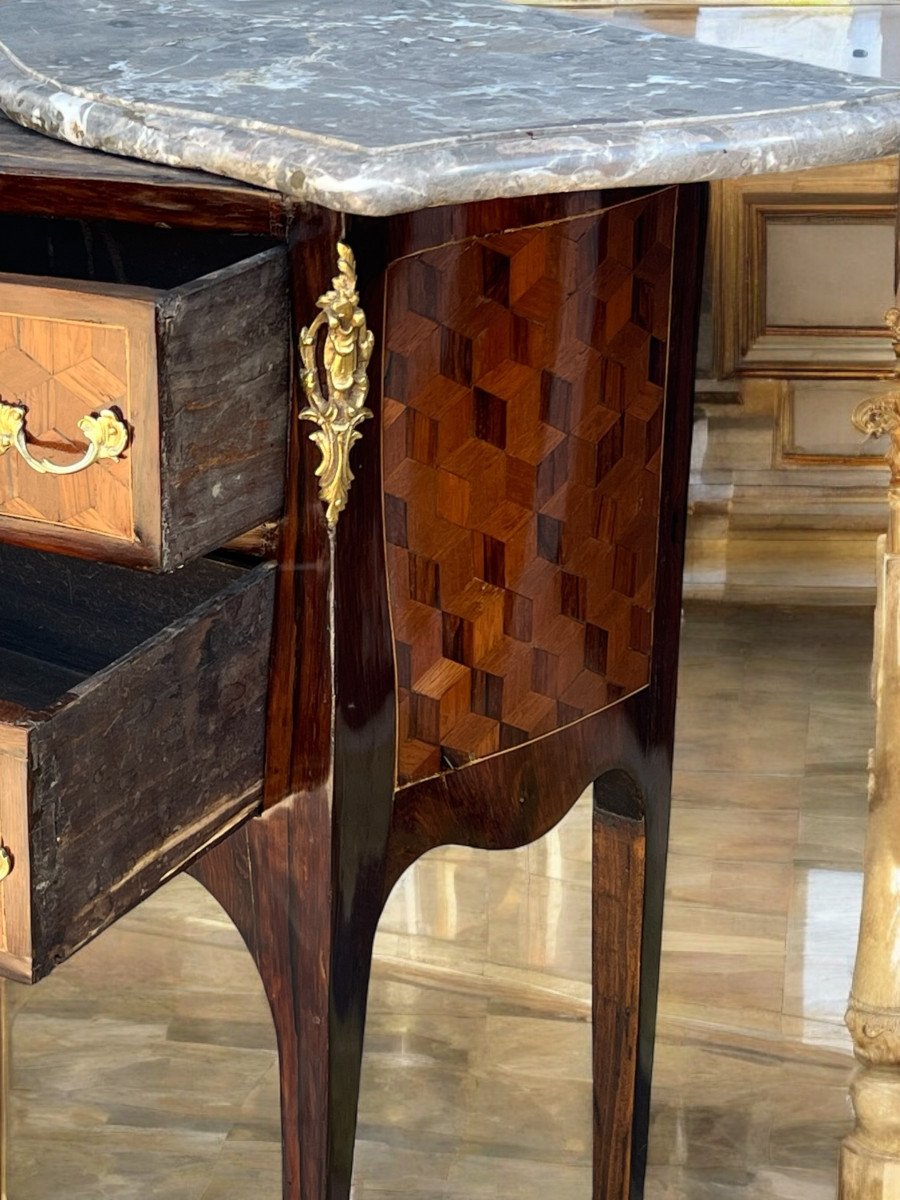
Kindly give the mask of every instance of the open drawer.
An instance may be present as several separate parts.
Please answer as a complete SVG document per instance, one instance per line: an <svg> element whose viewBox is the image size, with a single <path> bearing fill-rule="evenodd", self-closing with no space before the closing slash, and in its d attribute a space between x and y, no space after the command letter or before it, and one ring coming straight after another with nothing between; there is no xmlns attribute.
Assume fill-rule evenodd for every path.
<svg viewBox="0 0 900 1200"><path fill-rule="evenodd" d="M269 562L251 569L203 559L172 575L153 576L12 547L0 547L0 858L7 873L0 883L0 974L23 981L39 979L189 861L212 839L258 808L263 770L266 695L276 570Z"/></svg>
<svg viewBox="0 0 900 1200"><path fill-rule="evenodd" d="M264 239L135 227L112 222L82 223L5 216L0 225L0 540L165 571L211 550L281 511L289 402L289 325L286 251Z"/></svg>

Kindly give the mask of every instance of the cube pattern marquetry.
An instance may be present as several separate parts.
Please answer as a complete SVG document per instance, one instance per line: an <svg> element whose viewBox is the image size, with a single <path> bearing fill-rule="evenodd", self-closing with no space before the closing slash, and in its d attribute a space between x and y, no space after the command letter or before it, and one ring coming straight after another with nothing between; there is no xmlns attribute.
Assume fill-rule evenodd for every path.
<svg viewBox="0 0 900 1200"><path fill-rule="evenodd" d="M116 407L128 421L128 331L121 327L0 312L0 398L7 402L24 404L31 451L35 458L48 457L61 464L78 460L87 445L76 423L84 415L103 408ZM35 473L11 450L0 456L0 515L128 539L133 535L130 465L128 459L99 461L83 472L63 477Z"/></svg>
<svg viewBox="0 0 900 1200"><path fill-rule="evenodd" d="M389 270L384 395L385 511L390 593L399 689L399 783L406 783L521 744L594 712L645 685L649 679L675 199L669 191L595 215L456 243L399 261Z"/></svg>

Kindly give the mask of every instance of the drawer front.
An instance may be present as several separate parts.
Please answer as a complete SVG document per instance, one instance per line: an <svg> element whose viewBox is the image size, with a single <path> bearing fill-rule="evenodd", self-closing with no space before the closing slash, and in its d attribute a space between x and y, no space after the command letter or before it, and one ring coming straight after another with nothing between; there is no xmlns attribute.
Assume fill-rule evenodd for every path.
<svg viewBox="0 0 900 1200"><path fill-rule="evenodd" d="M286 255L276 248L170 291L0 275L0 462L0 539L100 559L166 571L214 548L281 511L288 407L289 346ZM93 462L84 418L106 411L113 414L111 428L121 431ZM24 437L11 436L21 424Z"/></svg>
<svg viewBox="0 0 900 1200"><path fill-rule="evenodd" d="M17 677L15 662L31 665L26 693L0 703L0 839L10 870L0 884L0 974L26 982L40 978L188 862L213 839L258 809L262 786L266 697L275 572L270 563L249 571L203 562L157 580L174 585L166 596L142 595L140 585L154 582L150 577L112 567L57 558L59 573L15 571L23 585L20 606L11 605L0 651L0 678L8 692ZM105 666L103 660L146 633L154 609L176 619ZM47 646L55 662L36 663L32 643ZM33 553L7 548L0 555L2 573L10 571L10 556ZM104 620L109 620L111 646L104 651L101 642ZM44 591L45 603L32 604L31 585ZM36 606L35 630L25 627Z"/></svg>

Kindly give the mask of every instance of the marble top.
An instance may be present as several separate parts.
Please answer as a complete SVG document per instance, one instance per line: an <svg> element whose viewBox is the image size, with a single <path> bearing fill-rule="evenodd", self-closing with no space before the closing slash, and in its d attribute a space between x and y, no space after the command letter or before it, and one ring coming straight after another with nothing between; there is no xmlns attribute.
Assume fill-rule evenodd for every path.
<svg viewBox="0 0 900 1200"><path fill-rule="evenodd" d="M706 179L854 161L900 150L900 86L562 13L478 0L356 0L351 6L317 0L0 0L0 107L16 121L74 143L167 164L203 169L343 211L376 215L493 197Z"/></svg>

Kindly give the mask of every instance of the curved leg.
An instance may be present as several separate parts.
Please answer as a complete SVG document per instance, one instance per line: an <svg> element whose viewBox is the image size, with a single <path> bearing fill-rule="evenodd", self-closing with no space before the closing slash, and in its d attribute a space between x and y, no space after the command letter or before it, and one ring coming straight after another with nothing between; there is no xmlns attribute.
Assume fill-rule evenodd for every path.
<svg viewBox="0 0 900 1200"><path fill-rule="evenodd" d="M616 769L597 780L594 787L592 924L593 960L594 1193L598 1200L626 1200L629 1188L638 1055L639 1012L646 850L646 835L643 798L631 775Z"/></svg>
<svg viewBox="0 0 900 1200"><path fill-rule="evenodd" d="M598 929L598 946L614 935L624 956L601 1016L615 1025L625 1013L622 1049L630 1065L615 1074L633 1082L612 1103L614 1122L635 1114L631 1174L639 1191L646 1148L646 1082L649 1076L664 859L693 367L705 191L690 186L679 190L674 265L680 291L670 330L650 683L646 689L582 718L583 707L556 712L565 722L553 733L513 745L395 791L396 644L389 609L381 443L368 436L356 448L353 500L341 517L340 531L326 530L313 488L317 462L309 441L292 421L288 511L283 524L267 747L266 811L209 852L194 871L232 915L256 959L276 1020L281 1070L285 1200L349 1200L366 997L375 926L385 898L401 872L423 852L448 842L502 849L533 841L557 823L591 780L612 767L627 770L645 791L649 862L646 888L636 886L642 847L632 810L613 812L609 779L595 830L598 872L615 894L611 930ZM360 264L367 264L359 292L376 336L370 378L385 380L386 255L398 249L378 223L358 220L348 229ZM295 229L294 305L299 324L309 320L337 231L324 216L322 227ZM440 338L440 369L470 377L470 342L454 335ZM439 635L439 655L466 653L455 641L461 625L443 610L427 627ZM448 713L427 704L423 724L439 747L445 722L460 716L452 688ZM433 433L431 420L406 432L401 450L429 456ZM559 557L551 519L538 558L547 564ZM406 518L391 509L393 544L405 549ZM495 552L478 532L486 575L501 570ZM487 610L490 636L507 622L506 603ZM485 445L502 434L490 424L500 409L479 416ZM646 369L657 379L664 361L648 343ZM624 1161L606 1171L624 1197ZM599 450L596 462L581 464L593 479L606 460ZM383 398L376 386L369 399L378 422ZM642 320L651 320L637 287L633 298ZM499 698L486 692L477 703L494 712ZM643 645L648 631L643 624L627 633ZM428 575L422 587L434 601L437 581ZM605 652L598 642L589 656L596 666ZM565 600L575 613L583 601L574 593ZM547 688L543 666L529 678ZM636 954L641 958L640 987L635 977ZM627 240L642 241L629 222ZM554 481L562 459L540 486Z"/></svg>
<svg viewBox="0 0 900 1200"><path fill-rule="evenodd" d="M684 288L683 303L673 309L662 485L666 504L660 525L651 686L633 700L631 720L641 746L629 773L613 771L595 781L594 834L594 1022L595 1120L594 1197L598 1200L640 1199L643 1195L649 1142L650 1100L657 1008L673 759L682 584L693 389L706 218L705 197L679 215L674 274ZM617 1063L615 1072L604 1071L604 1061Z"/></svg>
<svg viewBox="0 0 900 1200"><path fill-rule="evenodd" d="M386 585L379 438L367 437L354 449L354 497L335 530L326 525L315 472L321 463L318 449L296 418L291 424L286 511L281 528L274 642L271 662L263 812L208 851L191 870L231 915L254 957L270 1003L278 1042L281 1092L284 1200L349 1200L371 952L384 889L385 851L395 780L394 667ZM336 243L345 235L341 216L321 210L303 215L291 233L293 300L297 327L311 322L335 268ZM381 227L352 239L360 260L360 294L376 335L370 368L372 379L382 376L384 239ZM379 421L381 398L375 388L368 400ZM306 401L297 393L295 411Z"/></svg>
<svg viewBox="0 0 900 1200"><path fill-rule="evenodd" d="M593 836L594 1173L594 1196L599 1200L641 1200L646 1169L650 1119L650 1099L657 1008L671 783L668 754L641 760L627 770L610 771L595 781Z"/></svg>
<svg viewBox="0 0 900 1200"><path fill-rule="evenodd" d="M373 940L380 908L377 896L367 908L362 892L355 910L341 911L339 864L332 875L328 833L330 814L324 797L309 795L280 804L235 832L196 863L191 872L217 898L235 922L254 957L271 1006L279 1053L281 1096L284 1200L347 1200L350 1194L367 997Z"/></svg>
<svg viewBox="0 0 900 1200"><path fill-rule="evenodd" d="M683 559L694 373L706 211L705 191L683 192L675 242L675 278L680 281L680 303L673 308L664 443L651 678L648 689L539 741L401 789L396 796L388 846L387 890L419 855L441 844L458 843L492 849L511 848L539 838L561 819L592 779L596 780L593 839L594 883L594 931L595 1197L604 1200L642 1196L648 1145L650 1086L653 1058L671 785Z"/></svg>

